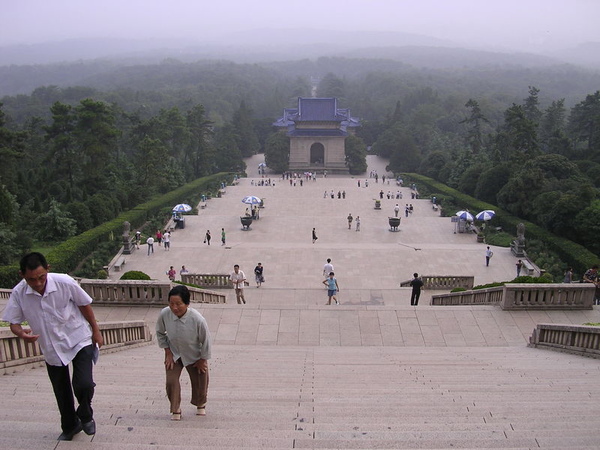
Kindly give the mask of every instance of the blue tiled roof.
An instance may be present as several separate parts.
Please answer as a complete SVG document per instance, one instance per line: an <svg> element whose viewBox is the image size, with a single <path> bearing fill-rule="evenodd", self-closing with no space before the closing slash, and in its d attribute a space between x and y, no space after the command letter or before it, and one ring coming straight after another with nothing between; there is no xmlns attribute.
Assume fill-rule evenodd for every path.
<svg viewBox="0 0 600 450"><path fill-rule="evenodd" d="M284 109L283 116L273 123L274 126L283 127L294 128L296 123L301 122L335 122L339 123L340 130L345 131L347 127L356 127L360 126L359 119L351 117L349 108L337 108L337 98L306 98L298 97L298 108L288 108Z"/></svg>

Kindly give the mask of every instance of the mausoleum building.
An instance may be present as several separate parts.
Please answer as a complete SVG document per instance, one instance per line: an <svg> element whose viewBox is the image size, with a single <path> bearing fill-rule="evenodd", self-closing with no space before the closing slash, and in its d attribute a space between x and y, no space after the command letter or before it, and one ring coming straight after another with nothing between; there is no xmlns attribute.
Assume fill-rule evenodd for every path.
<svg viewBox="0 0 600 450"><path fill-rule="evenodd" d="M286 128L286 133L290 140L289 163L289 170L296 172L326 170L330 173L348 173L345 155L345 138L360 125L359 120L351 116L349 108L338 108L337 98L305 98L299 97L297 108L285 108L283 116L273 124L277 127Z"/></svg>

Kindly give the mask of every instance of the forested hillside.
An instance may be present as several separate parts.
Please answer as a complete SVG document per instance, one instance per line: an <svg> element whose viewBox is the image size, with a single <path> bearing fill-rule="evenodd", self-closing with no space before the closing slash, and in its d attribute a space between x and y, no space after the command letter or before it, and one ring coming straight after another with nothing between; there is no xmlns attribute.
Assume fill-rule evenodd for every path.
<svg viewBox="0 0 600 450"><path fill-rule="evenodd" d="M268 161L277 161L278 169L285 168L285 149L270 125L299 96L309 96L315 83L318 96L334 96L364 123L351 147L372 146L372 151L389 158L391 171L418 171L584 245L597 254L600 217L600 73L568 65L553 65L547 60L524 65L521 60L493 59L492 54L474 54L467 65L454 64L418 66L379 50L390 59L333 58L242 65L225 61L182 62L168 59L160 64L126 65L99 61L60 65L0 67L0 91L20 94L3 96L0 114L0 150L3 162L0 171L0 234L4 244L0 253L0 264L10 261L35 240L62 240L110 218L153 194L167 191L197 177L217 172L243 170L243 157L265 150ZM423 50L419 58L436 58L436 52ZM456 53L448 52L445 57L457 61Z"/></svg>

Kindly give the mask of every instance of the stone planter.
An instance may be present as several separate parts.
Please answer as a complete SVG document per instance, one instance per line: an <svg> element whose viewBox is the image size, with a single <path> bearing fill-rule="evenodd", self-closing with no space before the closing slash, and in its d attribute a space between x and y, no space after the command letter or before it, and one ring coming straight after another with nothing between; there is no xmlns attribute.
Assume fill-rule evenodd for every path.
<svg viewBox="0 0 600 450"><path fill-rule="evenodd" d="M239 218L243 227L242 229L245 230L250 230L250 225L251 225L253 221L252 217L244 216Z"/></svg>
<svg viewBox="0 0 600 450"><path fill-rule="evenodd" d="M388 217L388 221L390 226L390 231L399 231L398 228L400 224L401 220L401 218L399 217Z"/></svg>
<svg viewBox="0 0 600 450"><path fill-rule="evenodd" d="M379 200L375 200L375 207L374 209L380 210L381 208L381 201Z"/></svg>

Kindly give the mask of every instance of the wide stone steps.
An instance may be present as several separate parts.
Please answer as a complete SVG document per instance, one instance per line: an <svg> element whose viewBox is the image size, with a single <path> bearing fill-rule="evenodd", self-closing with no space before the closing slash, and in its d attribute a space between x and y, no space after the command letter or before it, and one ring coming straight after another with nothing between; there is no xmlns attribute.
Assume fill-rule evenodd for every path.
<svg viewBox="0 0 600 450"><path fill-rule="evenodd" d="M94 403L98 432L93 438L79 433L71 443L57 443L56 438L60 431L57 412L45 368L29 369L2 377L0 384L0 449L192 449L274 448L339 449L477 449L492 448L515 449L548 448L591 449L600 447L600 365L597 360L524 347L470 348L245 346L216 345L213 351L207 417L198 417L189 401L189 386L186 373L182 374L183 395L182 422L170 422L164 389L163 352L154 344L143 347L102 355L95 371L97 387Z"/></svg>

